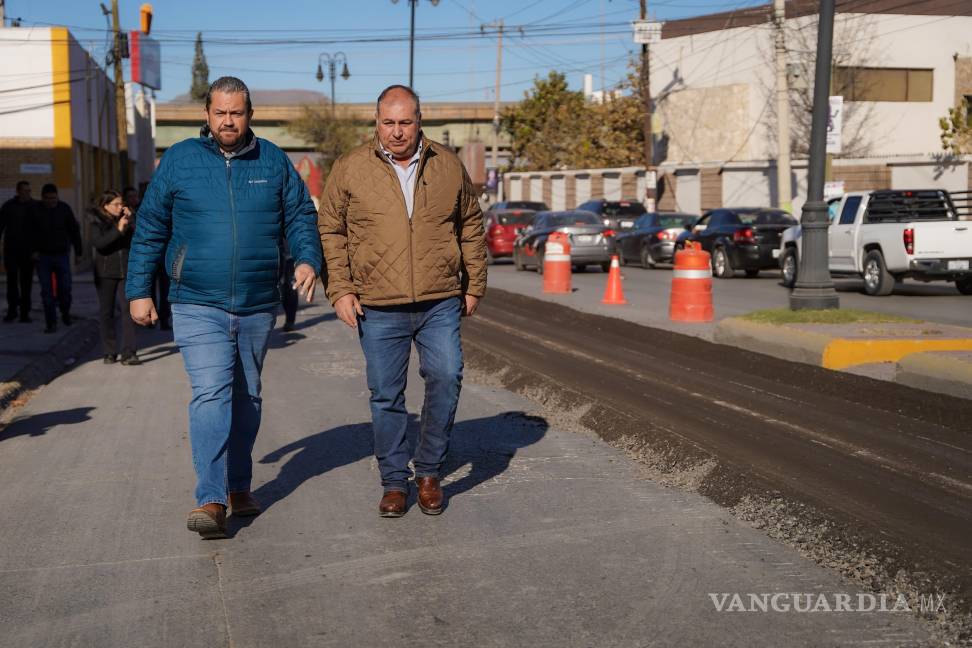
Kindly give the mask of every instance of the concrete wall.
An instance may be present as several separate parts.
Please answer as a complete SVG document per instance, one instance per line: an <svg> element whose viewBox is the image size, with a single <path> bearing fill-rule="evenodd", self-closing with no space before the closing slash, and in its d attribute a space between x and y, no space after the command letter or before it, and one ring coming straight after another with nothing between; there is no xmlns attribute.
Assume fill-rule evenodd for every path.
<svg viewBox="0 0 972 648"><path fill-rule="evenodd" d="M626 167L614 169L573 170L533 172L510 172L502 175L503 200L532 200L545 202L554 210L572 209L591 198L606 197L611 200L629 199L643 200L645 193L645 173L642 167Z"/></svg>

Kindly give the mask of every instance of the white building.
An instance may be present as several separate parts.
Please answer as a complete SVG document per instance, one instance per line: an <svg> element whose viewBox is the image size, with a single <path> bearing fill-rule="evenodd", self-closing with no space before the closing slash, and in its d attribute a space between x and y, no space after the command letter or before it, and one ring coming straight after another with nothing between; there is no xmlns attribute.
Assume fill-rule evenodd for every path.
<svg viewBox="0 0 972 648"><path fill-rule="evenodd" d="M969 160L946 159L941 148L938 120L954 105L972 96L972 1L942 0L838 0L834 42L834 93L845 97L844 152L834 160L833 179L844 182L846 189L931 186L963 191L971 188ZM774 33L771 4L758 7L664 23L661 42L651 45L651 90L656 106L656 151L666 184L662 207L698 212L718 205L774 205L776 197L775 159L777 155L775 95ZM791 0L786 3L785 29L790 83L794 209L804 202L809 125L808 101L812 93L818 2Z"/></svg>
<svg viewBox="0 0 972 648"><path fill-rule="evenodd" d="M0 28L0 58L3 62L4 75L0 75L0 201L13 195L17 180L29 180L37 198L44 183L53 182L58 186L61 199L70 204L79 217L104 189L113 188L120 190L114 85L105 72L65 27L40 28ZM140 85L127 87L130 173L133 185L148 181L154 166L154 130L152 100L141 91Z"/></svg>

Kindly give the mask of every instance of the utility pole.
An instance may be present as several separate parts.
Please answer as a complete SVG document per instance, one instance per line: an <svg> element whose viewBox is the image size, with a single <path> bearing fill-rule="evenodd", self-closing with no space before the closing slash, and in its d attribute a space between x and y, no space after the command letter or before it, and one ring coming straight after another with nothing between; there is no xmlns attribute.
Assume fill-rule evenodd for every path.
<svg viewBox="0 0 972 648"><path fill-rule="evenodd" d="M829 116L829 99L835 0L820 0L820 9L814 85L807 203L803 206L801 222L802 252L800 256L797 283L789 298L791 310L810 309L834 309L839 307L839 299L830 276L828 258L828 230L829 226L828 209L823 195L826 149L826 134Z"/></svg>
<svg viewBox="0 0 972 648"><path fill-rule="evenodd" d="M121 188L129 185L128 164L127 119L127 112L122 60L124 53L122 49L123 44L119 21L118 0L112 0L112 28L114 39L113 57L116 112L117 142L120 171L119 177Z"/></svg>
<svg viewBox="0 0 972 648"><path fill-rule="evenodd" d="M789 212L792 208L789 110L787 69L787 55L785 39L785 0L774 0L774 21L776 30L775 45L776 72L777 113L778 125L777 133L778 145L777 172L778 207Z"/></svg>
<svg viewBox="0 0 972 648"><path fill-rule="evenodd" d="M481 25L481 32L485 32L486 29L496 29L498 34L497 49L496 80L494 103L493 132L493 139L491 155L491 163L494 170L498 175L498 158L500 123L500 102L501 80L502 58L502 47L504 28L504 22L501 18L500 21Z"/></svg>
<svg viewBox="0 0 972 648"><path fill-rule="evenodd" d="M414 55L415 33L415 16L416 10L419 0L407 0L410 6L410 34L409 65L409 87L414 89ZM440 0L429 0L434 7L439 4ZM390 0L397 4L398 0Z"/></svg>
<svg viewBox="0 0 972 648"><path fill-rule="evenodd" d="M5 6L4 8L5 0L0 0L0 28L4 27L5 15Z"/></svg>
<svg viewBox="0 0 972 648"><path fill-rule="evenodd" d="M655 211L656 189L657 181L653 150L653 104L650 91L650 71L649 48L648 43L642 43L641 48L640 75L641 97L643 105L643 121L642 125L644 145L644 154L646 170L646 193L645 197L646 207L650 212ZM640 0L640 17L642 21L647 20L647 0Z"/></svg>

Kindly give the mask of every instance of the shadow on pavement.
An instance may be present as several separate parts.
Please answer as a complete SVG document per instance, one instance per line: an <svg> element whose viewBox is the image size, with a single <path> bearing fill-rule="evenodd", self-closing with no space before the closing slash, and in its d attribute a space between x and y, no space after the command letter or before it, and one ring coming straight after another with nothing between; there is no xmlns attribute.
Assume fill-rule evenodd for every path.
<svg viewBox="0 0 972 648"><path fill-rule="evenodd" d="M467 474L443 487L448 499L469 491L506 471L517 451L540 440L550 427L545 419L526 415L522 412L506 412L493 416L459 422L454 426L450 451L442 472L443 479L469 466ZM370 422L341 426L306 437L275 450L258 461L264 464L277 463L289 456L274 479L262 485L253 493L265 511L294 492L306 482L335 469L373 456L373 440ZM230 517L229 524L230 536L253 523L257 518ZM409 446L414 448L418 432L419 418L410 414L407 434ZM379 484L361 483L362 488L372 488ZM414 487L409 498L409 506L414 503Z"/></svg>
<svg viewBox="0 0 972 648"><path fill-rule="evenodd" d="M96 408L92 407L80 407L73 409L41 413L16 419L5 427L0 429L0 442L19 436L41 436L58 426L71 425L80 423L90 420L90 413Z"/></svg>

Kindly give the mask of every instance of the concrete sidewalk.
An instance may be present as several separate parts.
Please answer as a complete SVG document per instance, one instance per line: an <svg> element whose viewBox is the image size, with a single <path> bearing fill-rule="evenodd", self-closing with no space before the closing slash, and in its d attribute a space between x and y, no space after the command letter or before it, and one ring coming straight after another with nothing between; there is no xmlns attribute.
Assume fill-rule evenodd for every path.
<svg viewBox="0 0 972 648"><path fill-rule="evenodd" d="M12 322L0 324L0 412L23 394L46 383L71 366L98 341L98 304L92 274L87 272L74 274L72 284L72 315L75 323L66 327L59 319L57 332L53 334L42 333L45 325L39 286L35 275L33 283L31 323ZM6 276L0 276L0 304L6 313Z"/></svg>
<svg viewBox="0 0 972 648"><path fill-rule="evenodd" d="M186 429L187 381L175 347L158 332L141 368L105 366L94 355L38 393L0 435L0 631L0 646L340 646L432 645L437 646L778 646L923 645L929 637L907 612L718 612L712 596L761 594L790 593L829 598L860 593L833 574L743 524L703 497L664 488L643 478L639 465L597 438L566 431L531 413L532 404L508 392L466 381L447 470L448 510L440 517L423 516L414 506L402 520L379 519L375 508L381 492L372 454L367 392L356 334L336 321L329 306L302 309L294 334L275 332L264 375L264 425L255 450L255 492L267 509L258 519L232 520L233 538L206 542L184 530L193 484ZM421 385L413 367L407 399L413 411L421 401Z"/></svg>

